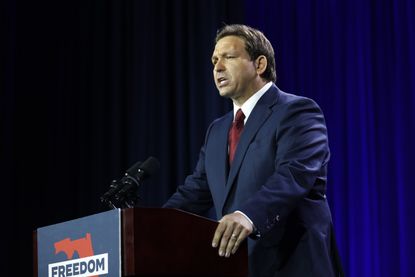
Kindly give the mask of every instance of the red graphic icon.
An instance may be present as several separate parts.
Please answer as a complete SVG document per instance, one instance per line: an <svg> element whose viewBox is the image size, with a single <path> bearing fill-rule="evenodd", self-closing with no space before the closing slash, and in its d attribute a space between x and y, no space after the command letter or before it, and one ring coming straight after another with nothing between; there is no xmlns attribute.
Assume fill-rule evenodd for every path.
<svg viewBox="0 0 415 277"><path fill-rule="evenodd" d="M90 233L86 233L85 237L80 238L76 240L71 240L70 238L66 238L62 240L55 243L54 242L55 250L55 255L63 251L66 255L68 260L72 259L73 256L76 251L78 254L79 258L89 257L94 255L94 251L92 245L91 237ZM96 276L90 276L93 277L98 277Z"/></svg>

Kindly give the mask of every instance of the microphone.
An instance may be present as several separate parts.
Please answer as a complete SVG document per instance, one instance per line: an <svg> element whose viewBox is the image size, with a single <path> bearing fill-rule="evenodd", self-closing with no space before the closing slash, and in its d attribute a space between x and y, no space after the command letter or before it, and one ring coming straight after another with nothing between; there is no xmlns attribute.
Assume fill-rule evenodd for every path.
<svg viewBox="0 0 415 277"><path fill-rule="evenodd" d="M127 171L126 176L127 179L131 178L134 180L128 180L121 190L116 193L115 198L120 201L126 194L128 192L136 186L137 187L139 186L141 181L150 176L154 174L158 169L160 165L158 160L154 157L150 157L140 165L131 167L130 170Z"/></svg>
<svg viewBox="0 0 415 277"><path fill-rule="evenodd" d="M159 161L155 158L151 156L149 158L142 163L138 164L138 163L131 167L127 172L127 174L134 177L139 181L141 181L150 176L154 174L159 169L160 165Z"/></svg>
<svg viewBox="0 0 415 277"><path fill-rule="evenodd" d="M111 182L110 189L100 198L101 202L105 202L106 203L112 208L116 208L109 198L111 198L122 189L122 185L125 184L127 176L132 172L137 171L139 167L142 163L143 162L139 161L132 166L128 169L124 176L121 180L114 180Z"/></svg>
<svg viewBox="0 0 415 277"><path fill-rule="evenodd" d="M101 202L105 203L110 206L110 208L116 209L117 206L128 207L133 207L138 197L136 191L142 181L148 177L154 174L158 169L160 165L158 160L154 157L150 157L143 162L139 161L129 168L124 175L121 180L113 180L109 190L100 198Z"/></svg>

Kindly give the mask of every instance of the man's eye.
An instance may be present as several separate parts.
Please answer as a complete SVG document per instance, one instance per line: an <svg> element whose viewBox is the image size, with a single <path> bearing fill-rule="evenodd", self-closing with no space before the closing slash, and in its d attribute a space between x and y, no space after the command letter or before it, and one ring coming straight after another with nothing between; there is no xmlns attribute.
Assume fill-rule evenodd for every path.
<svg viewBox="0 0 415 277"><path fill-rule="evenodd" d="M236 57L232 56L229 56L231 55L225 57L228 59L232 59Z"/></svg>

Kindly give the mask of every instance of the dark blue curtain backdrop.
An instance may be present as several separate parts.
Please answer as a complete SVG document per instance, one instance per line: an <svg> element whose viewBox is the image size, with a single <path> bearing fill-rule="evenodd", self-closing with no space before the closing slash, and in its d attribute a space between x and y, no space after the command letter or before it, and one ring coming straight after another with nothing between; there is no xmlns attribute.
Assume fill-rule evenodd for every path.
<svg viewBox="0 0 415 277"><path fill-rule="evenodd" d="M329 174L328 199L332 210L337 238L347 276L415 276L414 260L415 234L415 182L413 176L413 159L415 155L415 9L414 2L409 0L365 1L358 0L338 1L298 1L246 1L246 23L263 30L272 41L276 49L279 78L278 84L282 89L314 98L324 109L328 125L332 155Z"/></svg>
<svg viewBox="0 0 415 277"><path fill-rule="evenodd" d="M411 177L411 158L415 156L415 53L414 5L410 0L346 1L252 1L221 0L179 1L157 0L135 1L25 1L3 0L0 4L1 35L0 115L0 174L3 232L3 254L0 276L32 276L32 231L39 227L107 210L99 201L99 196L107 190L112 179L119 178L130 165L151 155L161 160L161 170L140 187L144 206L160 206L193 169L209 122L232 108L230 101L220 98L213 84L210 58L216 29L226 23L245 23L263 30L276 48L278 85L283 90L314 98L324 110L328 125L332 155L327 198L332 209L338 243L347 276L415 276L414 262L415 202L415 183Z"/></svg>
<svg viewBox="0 0 415 277"><path fill-rule="evenodd" d="M2 221L4 230L2 241L3 252L0 276L32 276L32 231L37 228L107 210L99 201L99 197L108 190L112 179L121 178L127 168L139 160L143 161L150 155L157 157L162 165L160 171L142 186L142 205L160 207L195 165L206 128L211 121L231 108L231 103L220 98L212 80L211 54L216 30L226 22L242 22L244 9L240 2L230 0L178 1L108 1L104 0L56 1L20 1L6 0L0 2L3 49L1 53L1 85L0 106L1 133L0 153Z"/></svg>

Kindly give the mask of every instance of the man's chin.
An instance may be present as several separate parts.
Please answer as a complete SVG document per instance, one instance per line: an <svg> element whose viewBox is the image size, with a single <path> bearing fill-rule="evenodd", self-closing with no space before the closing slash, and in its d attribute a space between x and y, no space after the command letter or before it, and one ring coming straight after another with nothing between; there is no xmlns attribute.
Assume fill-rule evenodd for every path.
<svg viewBox="0 0 415 277"><path fill-rule="evenodd" d="M226 98L231 98L232 94L232 92L230 90L226 89L219 89L219 95Z"/></svg>

